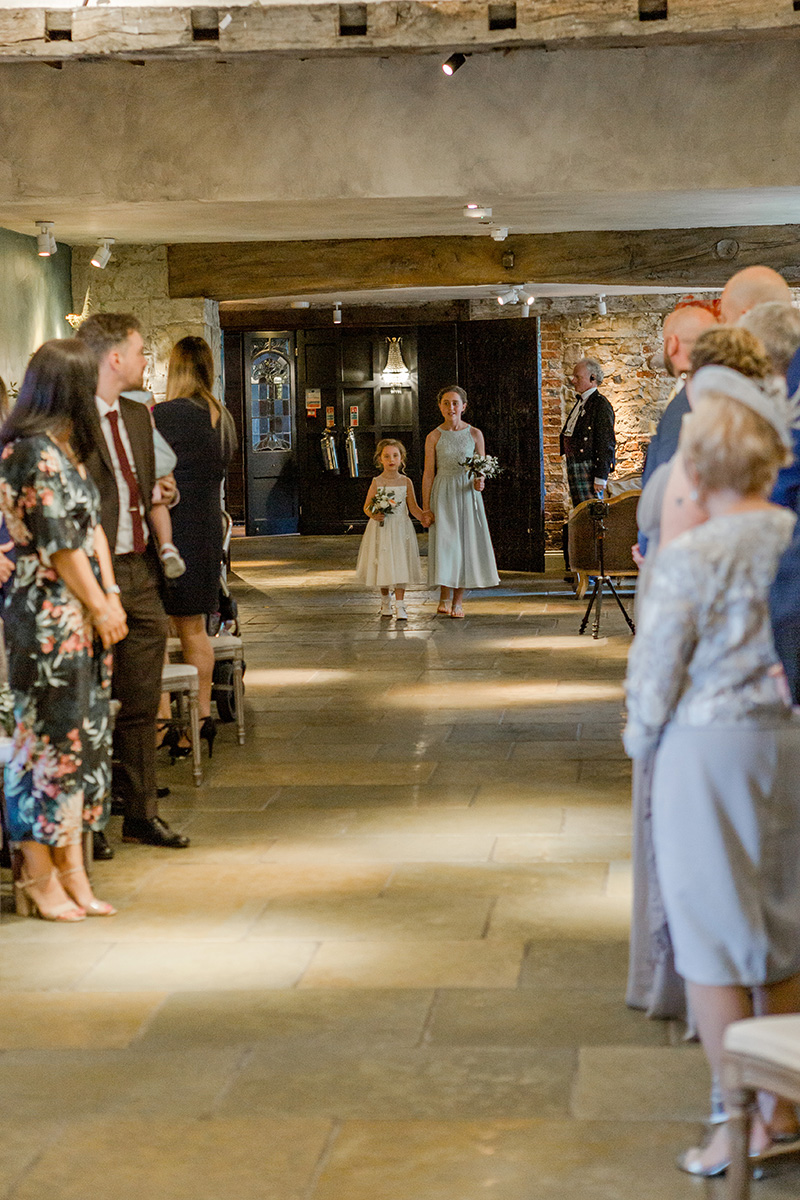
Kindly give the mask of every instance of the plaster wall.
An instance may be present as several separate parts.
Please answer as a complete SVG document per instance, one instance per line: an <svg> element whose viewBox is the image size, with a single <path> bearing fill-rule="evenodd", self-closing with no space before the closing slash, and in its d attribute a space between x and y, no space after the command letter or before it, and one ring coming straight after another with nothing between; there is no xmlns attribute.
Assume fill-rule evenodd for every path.
<svg viewBox="0 0 800 1200"><path fill-rule="evenodd" d="M72 279L74 312L82 312L88 295L88 305L91 312L116 311L134 313L142 322L148 365L144 385L153 392L157 402L165 397L168 357L175 342L187 335L202 336L210 344L214 355L217 395L222 395L221 374L221 340L218 306L215 301L205 299L171 300L167 290L166 246L126 246L114 246L112 258L105 270L92 268L90 261L92 251L84 247L74 249Z"/></svg>
<svg viewBox="0 0 800 1200"><path fill-rule="evenodd" d="M0 375L7 384L20 385L30 356L41 343L51 338L70 336L71 330L65 319L71 304L70 277L70 248L60 243L57 255L47 258L39 258L36 238L0 229Z"/></svg>
<svg viewBox="0 0 800 1200"><path fill-rule="evenodd" d="M224 238L226 213L231 237L292 236L323 236L352 216L367 236L370 207L403 199L402 215L388 207L385 233L425 230L430 207L439 204L459 231L466 232L459 205L473 196L496 207L495 218L536 229L712 224L759 215L758 198L769 193L774 222L800 215L800 139L800 93L786 84L800 68L800 43L794 40L766 45L725 45L619 50L522 51L476 56L451 80L442 75L435 59L411 55L298 61L279 57L222 62L68 63L60 72L30 64L0 66L0 221L10 214L26 218L44 202L82 224L84 236L125 234L102 223L139 210L153 226L143 241ZM182 206L186 224L158 232L175 206Z"/></svg>

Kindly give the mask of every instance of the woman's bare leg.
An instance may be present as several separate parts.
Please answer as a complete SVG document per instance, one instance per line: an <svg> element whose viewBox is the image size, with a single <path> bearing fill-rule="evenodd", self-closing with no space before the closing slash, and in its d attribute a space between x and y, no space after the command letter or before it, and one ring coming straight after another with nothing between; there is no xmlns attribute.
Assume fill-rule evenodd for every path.
<svg viewBox="0 0 800 1200"><path fill-rule="evenodd" d="M440 586L440 597L437 611L440 613L449 615L452 609L451 590L449 587Z"/></svg>
<svg viewBox="0 0 800 1200"><path fill-rule="evenodd" d="M204 614L173 617L181 643L184 661L198 668L199 715L201 719L210 715L211 690L214 665L214 654L206 628Z"/></svg>
<svg viewBox="0 0 800 1200"><path fill-rule="evenodd" d="M52 911L64 904L72 903L55 872L54 848L32 841L25 841L20 844L25 879L37 881L34 886L25 889L28 895L45 911Z"/></svg>
<svg viewBox="0 0 800 1200"><path fill-rule="evenodd" d="M454 588L452 594L452 615L460 614L463 615L463 598L465 589L463 588Z"/></svg>

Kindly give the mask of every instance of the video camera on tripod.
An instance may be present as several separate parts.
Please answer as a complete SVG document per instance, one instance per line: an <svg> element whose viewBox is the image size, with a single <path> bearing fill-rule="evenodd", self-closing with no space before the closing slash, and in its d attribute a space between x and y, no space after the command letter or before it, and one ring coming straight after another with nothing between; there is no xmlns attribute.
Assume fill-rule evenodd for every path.
<svg viewBox="0 0 800 1200"><path fill-rule="evenodd" d="M580 634L584 634L593 606L595 610L592 635L596 640L599 635L603 596L603 588L608 586L631 632L635 634L635 628L618 594L611 577L606 574L604 558L604 543L606 535L606 521L610 508L609 504L602 498L587 502L587 510L593 522L599 572L595 574L593 590L579 630Z"/></svg>

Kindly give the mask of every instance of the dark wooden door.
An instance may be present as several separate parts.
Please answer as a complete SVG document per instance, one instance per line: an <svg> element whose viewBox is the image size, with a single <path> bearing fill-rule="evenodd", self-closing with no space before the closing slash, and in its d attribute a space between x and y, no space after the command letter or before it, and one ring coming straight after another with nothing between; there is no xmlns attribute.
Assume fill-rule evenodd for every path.
<svg viewBox="0 0 800 1200"><path fill-rule="evenodd" d="M538 320L529 318L467 322L460 326L459 349L459 381L467 390L469 401L465 418L483 431L488 454L497 455L505 471L498 480L488 482L483 495L499 569L514 571L544 571L543 471Z"/></svg>

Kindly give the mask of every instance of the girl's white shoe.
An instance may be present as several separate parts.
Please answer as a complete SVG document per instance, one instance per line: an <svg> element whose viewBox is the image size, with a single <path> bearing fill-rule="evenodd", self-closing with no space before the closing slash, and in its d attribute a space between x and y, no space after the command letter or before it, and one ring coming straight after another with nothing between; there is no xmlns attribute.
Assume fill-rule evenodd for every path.
<svg viewBox="0 0 800 1200"><path fill-rule="evenodd" d="M392 617L393 613L392 606L392 599L390 594L386 596L382 596L380 614L381 617Z"/></svg>
<svg viewBox="0 0 800 1200"><path fill-rule="evenodd" d="M405 601L397 601L396 606L396 618L399 620L407 620L408 616L404 602Z"/></svg>

